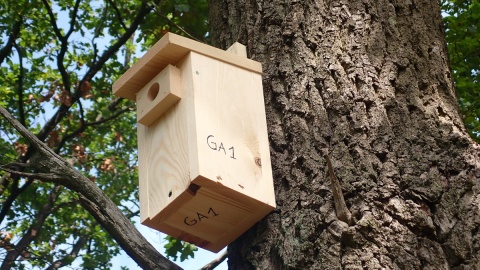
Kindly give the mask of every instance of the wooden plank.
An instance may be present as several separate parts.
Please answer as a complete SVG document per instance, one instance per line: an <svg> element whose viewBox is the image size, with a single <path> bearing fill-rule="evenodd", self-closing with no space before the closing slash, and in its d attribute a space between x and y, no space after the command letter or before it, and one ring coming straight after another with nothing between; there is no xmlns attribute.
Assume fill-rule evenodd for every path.
<svg viewBox="0 0 480 270"><path fill-rule="evenodd" d="M196 154L196 143L192 138L196 137L193 128L193 92L191 80L191 64L188 57L177 63L179 72L178 77L183 80L182 84L184 89L181 100L172 106L148 126L139 123L137 127L138 131L138 146L140 187L139 188L141 219L142 223L147 223L185 191L190 183L190 168L197 167L195 159L189 157ZM188 197L182 196L182 200L186 201Z"/></svg>
<svg viewBox="0 0 480 270"><path fill-rule="evenodd" d="M185 202L183 206L173 205L169 205L158 215L152 218L150 222L144 222L143 224L168 234L176 238L186 241L213 252L217 252L230 243L251 227L263 217L275 208L258 201L244 194L222 187L215 189L203 188L202 186L195 195ZM221 195L215 191L222 191Z"/></svg>
<svg viewBox="0 0 480 270"><path fill-rule="evenodd" d="M261 74L262 68L260 63L225 51L178 35L167 33L141 58L114 83L112 87L114 94L128 99L135 100L135 95L154 77L168 64L174 65L183 58L188 52L192 51L212 58L224 62Z"/></svg>
<svg viewBox="0 0 480 270"><path fill-rule="evenodd" d="M242 57L247 58L247 55L246 46L240 43L236 42L230 46L226 51L231 53Z"/></svg>
<svg viewBox="0 0 480 270"><path fill-rule="evenodd" d="M192 52L193 83L195 91L194 98L196 139L198 152L199 174L205 178L199 178L193 182L203 187L214 186L219 183L226 187L275 207L275 199L266 121L261 76L260 74L247 70ZM198 179L210 179L210 181L204 181Z"/></svg>
<svg viewBox="0 0 480 270"><path fill-rule="evenodd" d="M147 149L144 149L143 153L148 152L148 159L149 164L147 168L148 173L149 203L149 210L150 216L159 212L170 203L185 190L186 190L190 183L190 177L188 173L189 162L188 161L188 153L187 132L185 110L183 107L184 103L178 102L162 117L158 123L162 122L162 125L157 125L153 128L149 128L150 133L147 135L145 140Z"/></svg>
<svg viewBox="0 0 480 270"><path fill-rule="evenodd" d="M252 214L255 210L231 198L227 198L217 193L214 193L205 188L200 188L195 196L189 202L185 204L166 220L165 223L172 226L213 243L217 242L229 231L244 219Z"/></svg>
<svg viewBox="0 0 480 270"><path fill-rule="evenodd" d="M150 125L164 113L174 104L180 100L181 96L182 84L181 79L180 70L172 65L168 65L156 76L138 92L136 96L137 110L137 121L146 126Z"/></svg>

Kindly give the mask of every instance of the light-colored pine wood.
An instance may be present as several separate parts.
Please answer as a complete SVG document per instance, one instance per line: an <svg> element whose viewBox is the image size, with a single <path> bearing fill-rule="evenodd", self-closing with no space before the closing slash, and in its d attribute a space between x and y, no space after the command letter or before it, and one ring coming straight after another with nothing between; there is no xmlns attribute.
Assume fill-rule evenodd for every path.
<svg viewBox="0 0 480 270"><path fill-rule="evenodd" d="M151 61L162 59L176 66L168 66L147 81L134 74L128 75L139 88L135 91L139 113L138 142L141 222L145 225L206 249L217 252L234 240L275 208L275 200L266 124L261 75L258 69L246 67L224 59L240 59L247 60L245 46L235 43L228 50L233 53L222 51L224 55L211 57L218 49L201 53L189 49L181 59L172 60L172 54L162 55L165 51L157 48L157 53L146 57ZM146 102L152 84L159 83L161 90L163 85L173 85L172 73L180 81L173 84L181 86L181 99L170 104L162 104L161 99ZM141 63L136 69L137 74L143 72L148 63ZM182 48L193 46L191 41L185 42L182 37ZM175 36L168 39L175 42ZM172 52L176 45L167 51ZM224 54L235 56L230 58Z"/></svg>
<svg viewBox="0 0 480 270"><path fill-rule="evenodd" d="M191 81L192 75L191 61L186 58L176 64L180 73L178 77L182 78L183 98L162 115L149 126L138 124L137 129L139 164L139 189L141 222L147 225L156 216L160 213L164 216L168 216L173 207L166 209L167 205L172 204L179 196L181 204L190 197L183 193L188 188L191 178L189 174L191 169L197 165L192 156L199 156L196 152L195 129L188 128L194 126L193 90Z"/></svg>
<svg viewBox="0 0 480 270"><path fill-rule="evenodd" d="M230 46L226 51L228 52L242 57L247 58L247 55L246 46L240 43L236 42Z"/></svg>
<svg viewBox="0 0 480 270"><path fill-rule="evenodd" d="M263 71L260 63L222 50L175 34L171 33L167 33L141 58L125 73L113 84L112 88L115 95L126 98L131 100L135 100L135 94L147 83L159 73L163 68L169 64L175 65L179 61L185 57L191 51L196 52L210 57L226 63L259 73Z"/></svg>
<svg viewBox="0 0 480 270"><path fill-rule="evenodd" d="M161 211L187 188L190 182L188 171L188 144L186 136L187 127L186 126L185 110L181 108L183 104L179 102L176 104L158 120L148 127L138 124L138 143L140 188L141 220L149 218ZM146 211L147 215L143 216Z"/></svg>
<svg viewBox="0 0 480 270"><path fill-rule="evenodd" d="M214 186L219 184L241 193L247 194L251 197L266 204L274 206L274 200L273 185L267 133L261 76L256 73L230 65L226 63L192 52L192 65L194 72L193 80L195 95L194 101L196 125L196 139L198 147L199 174L210 181L197 183L202 186Z"/></svg>
<svg viewBox="0 0 480 270"><path fill-rule="evenodd" d="M137 121L143 125L148 126L161 116L174 104L181 98L181 92L182 86L180 74L180 70L171 65L168 65L156 76L139 91L136 96L137 110Z"/></svg>

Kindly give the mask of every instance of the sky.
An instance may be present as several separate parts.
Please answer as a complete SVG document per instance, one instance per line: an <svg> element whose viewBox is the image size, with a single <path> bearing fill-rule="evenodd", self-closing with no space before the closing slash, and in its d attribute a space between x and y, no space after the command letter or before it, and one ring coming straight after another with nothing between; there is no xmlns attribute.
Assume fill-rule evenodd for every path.
<svg viewBox="0 0 480 270"><path fill-rule="evenodd" d="M222 254L225 249L217 253L215 253L199 248L198 247L198 251L196 251L193 259L191 258L182 262L181 263L179 258L175 263L181 267L186 270L195 269L199 269L205 265L218 257ZM164 248L163 247L166 243L164 239L165 234L159 232L140 224L138 216L135 221L135 225L144 237L159 251L165 256ZM122 266L126 266L129 269L134 270L141 269L126 253L122 251L120 255L114 258L112 262L113 267L112 270L120 270ZM228 268L227 264L227 260L226 260L214 269L219 270L227 270Z"/></svg>

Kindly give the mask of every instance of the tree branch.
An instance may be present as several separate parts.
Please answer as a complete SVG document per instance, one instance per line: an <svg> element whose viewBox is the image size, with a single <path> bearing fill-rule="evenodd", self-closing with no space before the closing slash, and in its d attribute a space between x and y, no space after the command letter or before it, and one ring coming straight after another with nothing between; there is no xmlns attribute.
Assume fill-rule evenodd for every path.
<svg viewBox="0 0 480 270"><path fill-rule="evenodd" d="M65 36L65 42L67 41L69 37L73 32L75 25L76 20L79 7L81 0L77 0L75 3L74 7L70 24L70 28L69 29Z"/></svg>
<svg viewBox="0 0 480 270"><path fill-rule="evenodd" d="M190 38L195 40L198 41L203 42L197 38L193 36L189 33L183 28L177 24L169 18L163 14L159 11L158 12L158 7L159 6L155 5L154 10L157 14L158 15L166 20L170 25L175 27L178 29Z"/></svg>
<svg viewBox="0 0 480 270"><path fill-rule="evenodd" d="M103 193L101 189L86 177L79 172L31 133L24 127L6 110L0 105L0 112L14 128L38 150L39 159L37 161L38 167L44 170L44 173L54 173L58 177L44 180L62 185L78 193L82 205L102 226L116 241L132 259L136 261L143 269L181 269L175 264L171 262L160 254L156 250L136 229L129 219L125 217L118 207Z"/></svg>
<svg viewBox="0 0 480 270"><path fill-rule="evenodd" d="M80 235L79 239L74 244L72 249L68 255L66 255L62 258L54 262L48 267L44 270L55 270L65 266L69 265L77 258L80 251L87 242L88 242L89 238L85 235ZM127 216L129 219L139 214L139 210L138 210L134 212L129 211L131 212ZM99 224L95 223L93 224L97 225ZM63 204L66 205L67 203Z"/></svg>
<svg viewBox="0 0 480 270"><path fill-rule="evenodd" d="M60 190L61 186L56 186L50 193L48 197L49 200L43 206L40 212L36 216L30 227L20 240L15 246L14 244L14 249L10 249L5 257L5 259L0 268L0 270L6 270L11 268L13 263L16 259L19 256L25 251L27 247L32 241L38 237L46 219L55 209L53 206L54 203L58 197Z"/></svg>
<svg viewBox="0 0 480 270"><path fill-rule="evenodd" d="M107 1L113 8L114 9L117 16L119 20L119 22L124 30L127 31L128 29L124 23L122 19L122 17L120 11L119 11L117 6L115 5L114 1L110 0L107 0Z"/></svg>
<svg viewBox="0 0 480 270"><path fill-rule="evenodd" d="M50 6L47 0L42 0L43 3L46 9L49 16L50 22L53 28L55 35L62 41L64 37L61 33L56 23L56 19Z"/></svg>
<svg viewBox="0 0 480 270"><path fill-rule="evenodd" d="M66 34L65 36L61 34L60 30L57 25L55 16L47 0L42 0L43 3L48 12L51 24L56 35L60 41L61 45L59 53L57 57L57 67L60 72L62 79L63 85L66 91L71 92L70 85L70 79L63 62L65 54L68 48L68 37Z"/></svg>
<svg viewBox="0 0 480 270"><path fill-rule="evenodd" d="M81 235L77 241L75 243L70 253L62 258L56 261L46 268L46 270L55 270L70 264L77 258L80 251L86 243L87 243L88 239L85 235Z"/></svg>
<svg viewBox="0 0 480 270"><path fill-rule="evenodd" d="M23 95L24 88L23 85L25 73L23 65L23 53L20 47L14 41L14 46L17 51L19 59L18 59L20 67L20 71L18 77L18 85L17 89L18 93L17 92L18 97L17 104L18 104L19 118L22 125L26 125L24 106Z"/></svg>
<svg viewBox="0 0 480 270"><path fill-rule="evenodd" d="M83 83L88 80L92 79L105 63L107 61L127 42L130 37L135 31L143 20L146 15L151 11L151 8L142 3L142 5L139 10L132 24L128 30L118 39L116 43L109 47L96 62L92 64L92 65L78 85L78 89L75 94L72 98L72 105L81 97L81 93L80 88ZM62 104L56 112L44 126L37 136L41 141L44 141L48 135L53 129L66 115L70 107Z"/></svg>
<svg viewBox="0 0 480 270"><path fill-rule="evenodd" d="M109 117L107 118L92 122L88 123L86 123L83 121L81 121L81 126L76 130L71 133L64 136L56 148L55 152L58 153L63 146L66 142L68 140L74 137L83 132L89 127L99 125L114 119L118 117L122 114L126 112L132 110L129 108L125 108L119 111L118 111Z"/></svg>
<svg viewBox="0 0 480 270"><path fill-rule="evenodd" d="M64 62L64 58L66 53L68 49L68 38L73 32L79 6L81 0L76 0L75 4L68 32L64 35L62 35L56 23L56 19L50 6L47 0L42 0L47 11L49 15L50 21L55 33L59 39L61 43L60 51L57 57L57 67L60 72L65 90L71 93L71 84L70 77L65 67Z"/></svg>
<svg viewBox="0 0 480 270"><path fill-rule="evenodd" d="M135 18L130 26L124 34L119 38L117 42L108 48L102 55L97 62L93 65L86 74L84 78L93 78L95 74L99 71L105 62L109 59L127 42L131 35L133 35L135 31L140 24L144 19L144 17L153 9L147 5L143 2Z"/></svg>
<svg viewBox="0 0 480 270"><path fill-rule="evenodd" d="M55 182L59 183L64 179L56 174L52 173L40 173L38 172L34 173L30 173L13 170L3 167L2 166L2 170L21 177L33 178L41 180L47 182Z"/></svg>
<svg viewBox="0 0 480 270"><path fill-rule="evenodd" d="M101 119L97 121L86 123L86 126L95 126L109 121L114 119L118 117L122 114L129 111L132 111L132 109L127 107L128 108L124 108L116 112L112 115L109 117L102 119Z"/></svg>
<svg viewBox="0 0 480 270"><path fill-rule="evenodd" d="M228 253L226 249L219 257L202 267L200 270L211 270L215 268L219 265L228 257Z"/></svg>
<svg viewBox="0 0 480 270"><path fill-rule="evenodd" d="M22 14L13 26L12 32L9 35L8 41L6 42L5 46L1 49L0 50L0 65L10 53L12 49L16 39L18 36L20 32L23 21L23 16Z"/></svg>
<svg viewBox="0 0 480 270"><path fill-rule="evenodd" d="M9 196L3 201L1 210L0 211L0 224L4 220L9 210L18 196L30 186L33 181L32 179L28 178L26 182L19 188L18 185L19 182L17 177L12 184L12 185ZM6 171L8 170L2 169Z"/></svg>

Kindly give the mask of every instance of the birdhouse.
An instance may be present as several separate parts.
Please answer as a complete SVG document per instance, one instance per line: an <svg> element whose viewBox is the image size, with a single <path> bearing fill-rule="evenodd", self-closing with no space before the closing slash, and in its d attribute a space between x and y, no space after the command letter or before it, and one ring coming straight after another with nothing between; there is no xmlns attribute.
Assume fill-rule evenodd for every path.
<svg viewBox="0 0 480 270"><path fill-rule="evenodd" d="M140 215L142 224L216 253L234 240L275 208L275 201L261 77L262 73L261 64L246 57L245 46L237 43L225 51L168 32L113 85L113 94L136 101L138 122L139 187Z"/></svg>

